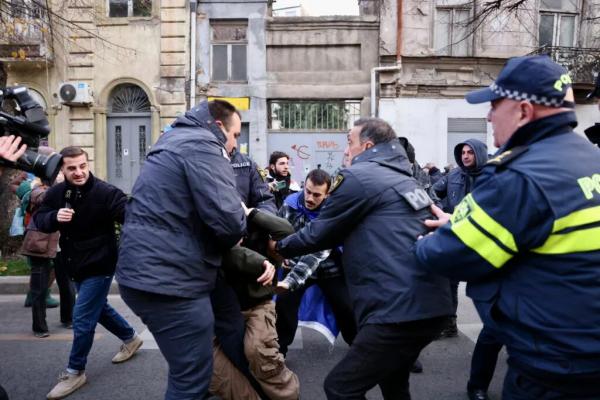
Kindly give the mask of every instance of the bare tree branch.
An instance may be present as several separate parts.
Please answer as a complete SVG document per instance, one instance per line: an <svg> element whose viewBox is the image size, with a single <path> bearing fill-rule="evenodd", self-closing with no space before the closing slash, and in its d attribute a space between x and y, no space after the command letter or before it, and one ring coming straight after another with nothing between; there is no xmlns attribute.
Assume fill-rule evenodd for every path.
<svg viewBox="0 0 600 400"><path fill-rule="evenodd" d="M39 29L42 33L50 32L50 45L53 46L55 39L59 39L64 44L72 44L80 47L76 42L77 36L72 37L67 33L72 32L77 32L81 34L79 36L87 36L92 39L96 40L101 44L135 54L135 49L121 45L105 38L96 31L92 30L80 23L71 20L66 17L68 8L72 8L78 4L78 2L61 2L59 9L54 10L47 0L34 0L9 2L5 0L0 0L0 25L4 25L0 31L0 39L15 39L14 25L12 34L10 23L23 23ZM80 8L90 7L84 1L79 4Z"/></svg>

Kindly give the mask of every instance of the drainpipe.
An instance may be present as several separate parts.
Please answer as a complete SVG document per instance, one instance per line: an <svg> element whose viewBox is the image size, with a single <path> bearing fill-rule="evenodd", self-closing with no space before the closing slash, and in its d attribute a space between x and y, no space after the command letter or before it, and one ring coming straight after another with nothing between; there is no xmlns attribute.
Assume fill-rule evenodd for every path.
<svg viewBox="0 0 600 400"><path fill-rule="evenodd" d="M190 0L190 97L189 99L190 109L194 107L195 104L196 80L196 16L197 0Z"/></svg>
<svg viewBox="0 0 600 400"><path fill-rule="evenodd" d="M396 48L397 52L397 66L376 67L371 70L371 117L378 117L377 80L377 74L382 71L401 71L401 61L403 48L402 45L403 37L402 39L403 25L403 0L399 0L397 3L397 34L396 38L397 44Z"/></svg>
<svg viewBox="0 0 600 400"><path fill-rule="evenodd" d="M376 67L371 69L371 117L377 117L378 115L377 81L377 73L384 71L401 71L401 65L399 64L395 66L390 66Z"/></svg>

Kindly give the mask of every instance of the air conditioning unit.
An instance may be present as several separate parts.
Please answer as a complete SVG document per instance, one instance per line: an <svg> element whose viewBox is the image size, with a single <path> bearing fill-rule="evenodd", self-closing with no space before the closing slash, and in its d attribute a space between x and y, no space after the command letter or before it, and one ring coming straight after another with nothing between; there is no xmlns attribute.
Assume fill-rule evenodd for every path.
<svg viewBox="0 0 600 400"><path fill-rule="evenodd" d="M59 87L58 93L61 104L74 105L87 105L93 103L92 91L88 83L82 82L63 82Z"/></svg>

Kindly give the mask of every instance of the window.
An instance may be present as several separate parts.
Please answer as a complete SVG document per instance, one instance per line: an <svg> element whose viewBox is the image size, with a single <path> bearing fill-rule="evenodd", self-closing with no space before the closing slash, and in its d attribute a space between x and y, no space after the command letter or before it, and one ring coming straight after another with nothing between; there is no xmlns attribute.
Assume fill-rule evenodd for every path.
<svg viewBox="0 0 600 400"><path fill-rule="evenodd" d="M211 21L211 77L212 81L247 81L247 22L233 21Z"/></svg>
<svg viewBox="0 0 600 400"><path fill-rule="evenodd" d="M571 47L575 46L575 34L576 20L578 13L578 0L541 0L540 5L539 36L539 46L556 46Z"/></svg>
<svg viewBox="0 0 600 400"><path fill-rule="evenodd" d="M10 16L17 18L29 18L40 19L45 17L45 6L35 1L31 0L10 0Z"/></svg>
<svg viewBox="0 0 600 400"><path fill-rule="evenodd" d="M360 100L302 101L292 101L274 100L269 102L269 129L276 130L329 131L341 131L345 132L352 128L354 121L360 118Z"/></svg>
<svg viewBox="0 0 600 400"><path fill-rule="evenodd" d="M434 31L434 47L436 54L448 56L468 56L470 51L470 39L469 24L471 17L471 10L467 8L447 8L437 7L436 12Z"/></svg>
<svg viewBox="0 0 600 400"><path fill-rule="evenodd" d="M152 10L152 0L108 0L108 13L109 17L140 17L151 16Z"/></svg>

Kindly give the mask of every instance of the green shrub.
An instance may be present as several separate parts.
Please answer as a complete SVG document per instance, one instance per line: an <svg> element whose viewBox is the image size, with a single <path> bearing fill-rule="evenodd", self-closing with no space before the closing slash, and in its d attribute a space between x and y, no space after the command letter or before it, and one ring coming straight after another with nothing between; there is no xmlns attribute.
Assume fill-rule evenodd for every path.
<svg viewBox="0 0 600 400"><path fill-rule="evenodd" d="M25 259L26 258L13 258L9 259L0 259L0 276L25 276L30 274L30 269Z"/></svg>

